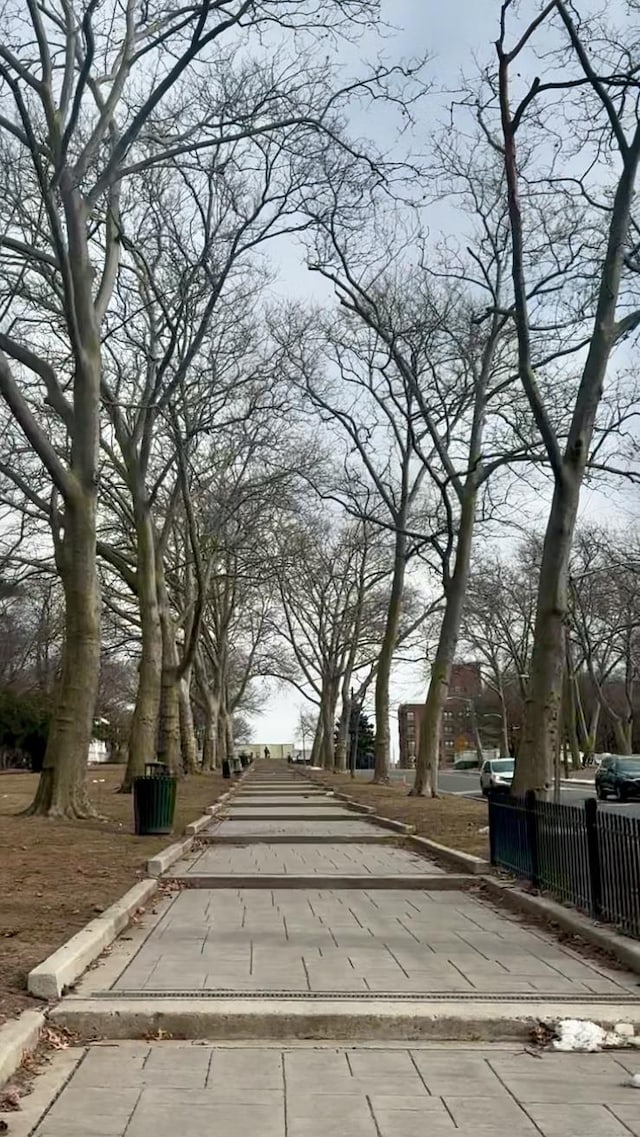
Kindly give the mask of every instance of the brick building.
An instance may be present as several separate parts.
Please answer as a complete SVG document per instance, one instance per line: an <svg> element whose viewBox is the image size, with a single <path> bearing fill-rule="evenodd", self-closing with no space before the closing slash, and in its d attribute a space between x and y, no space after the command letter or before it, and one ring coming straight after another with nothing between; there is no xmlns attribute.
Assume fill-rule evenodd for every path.
<svg viewBox="0 0 640 1137"><path fill-rule="evenodd" d="M444 709L441 736L441 761L452 763L457 753L463 750L473 749L475 745L473 726L473 700L482 693L482 678L479 664L472 662L463 662L452 665L448 697ZM398 709L399 747L399 765L404 768L412 767L419 748L420 728L425 704L401 704Z"/></svg>

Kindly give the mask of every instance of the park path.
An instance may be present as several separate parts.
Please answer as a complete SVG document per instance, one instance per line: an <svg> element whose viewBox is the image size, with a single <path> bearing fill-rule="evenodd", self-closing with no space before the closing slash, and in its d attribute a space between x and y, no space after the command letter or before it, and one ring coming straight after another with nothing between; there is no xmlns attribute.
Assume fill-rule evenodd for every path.
<svg viewBox="0 0 640 1137"><path fill-rule="evenodd" d="M624 1084L640 1062L633 1054L567 1055L532 1053L526 1046L528 1027L537 1019L575 1016L617 1021L639 1002L638 977L583 957L538 930L483 902L472 884L402 847L397 835L373 823L286 767L262 764L238 785L223 814L212 821L196 851L174 866L164 884L167 892L146 927L132 931L53 1013L53 1021L104 1041L66 1054L68 1081L35 1132L36 1137L173 1137L239 1137L249 1132L269 1137L496 1137L507 1132L516 1137L640 1137L640 1092Z"/></svg>

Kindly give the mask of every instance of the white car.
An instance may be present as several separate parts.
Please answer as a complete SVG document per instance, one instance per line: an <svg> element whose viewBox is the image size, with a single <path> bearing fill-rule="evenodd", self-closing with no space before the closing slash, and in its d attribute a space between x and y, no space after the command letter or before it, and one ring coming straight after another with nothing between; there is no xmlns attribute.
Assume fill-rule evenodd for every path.
<svg viewBox="0 0 640 1137"><path fill-rule="evenodd" d="M514 775L515 763L514 758L499 758L485 761L482 766L480 776L480 785L483 795L487 796L490 791L497 792L509 792Z"/></svg>

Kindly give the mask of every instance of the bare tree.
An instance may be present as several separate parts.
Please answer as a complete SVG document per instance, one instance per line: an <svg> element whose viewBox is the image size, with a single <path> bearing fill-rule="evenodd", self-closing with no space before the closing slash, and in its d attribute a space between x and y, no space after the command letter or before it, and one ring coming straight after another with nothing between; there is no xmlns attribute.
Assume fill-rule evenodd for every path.
<svg viewBox="0 0 640 1137"><path fill-rule="evenodd" d="M385 552L365 524L352 521L345 524L313 522L309 519L285 530L278 554L278 583L285 624L281 633L291 652L293 665L280 671L280 676L292 683L320 709L312 753L313 762L332 770L336 764L334 735L337 701L350 689L352 679L361 667L369 665L378 655L381 632L381 584L388 577L390 566ZM338 768L346 768L345 726L339 731Z"/></svg>
<svg viewBox="0 0 640 1137"><path fill-rule="evenodd" d="M0 119L1 183L0 243L5 263L0 340L0 394L55 487L50 513L56 560L66 597L66 630L57 707L33 812L82 817L91 810L84 790L84 771L98 680L100 645L96 534L102 368L101 327L119 270L121 248L121 197L128 180L155 164L253 134L267 134L277 126L304 120L311 140L336 127L340 100L335 83L325 82L302 45L316 34L320 17L323 31L338 36L367 29L375 23L377 5L371 0L203 0L184 10L162 0L150 9L135 2L54 0L46 6L34 0L12 0L3 7L3 35L0 47L0 81L5 109ZM260 68L242 51L235 72L227 67L219 45L241 29L275 37L263 55L271 57L274 86L265 102L263 88L257 96L254 81ZM296 57L296 73L313 72L321 103L291 109L292 58ZM212 81L194 85L188 82L196 60ZM58 430L47 429L51 409ZM281 46L288 60L275 64Z"/></svg>
<svg viewBox="0 0 640 1137"><path fill-rule="evenodd" d="M521 701L525 699L532 642L538 567L539 541L525 541L514 560L508 561L497 558L480 557L475 560L469 580L461 626L461 641L482 664L484 681L495 694L501 718L500 747L505 756L510 752L509 702L513 686L517 690Z"/></svg>
<svg viewBox="0 0 640 1137"><path fill-rule="evenodd" d="M569 560L582 483L590 454L598 410L616 348L638 329L640 314L636 297L637 225L633 210L640 146L640 127L637 116L637 70L640 41L629 23L619 35L603 18L579 11L582 5L553 0L528 17L510 0L501 3L497 75L489 77L489 87L500 117L499 140L487 124L487 137L504 157L512 251L513 317L517 334L519 375L553 472L554 490L541 561L535 633L522 744L513 785L514 792L545 789L550 783L557 738L565 655ZM570 425L566 444L559 437L545 394L550 386L549 370L535 360L535 341L540 332L562 336L566 352L581 350L583 360L570 396ZM531 227L540 214L528 206L543 194L547 217L557 221L554 243L543 241ZM539 274L541 261L545 263L554 286L531 300L529 277ZM522 176L521 157L527 155L527 179Z"/></svg>
<svg viewBox="0 0 640 1137"><path fill-rule="evenodd" d="M580 670L586 672L596 696L596 706L606 713L612 723L618 752L622 754L632 753L636 692L640 675L640 588L634 565L638 542L636 537L594 526L578 530L570 565L571 602L569 616L569 628L575 708L580 737L584 740L585 753L593 752L598 721L596 712L587 731L578 681Z"/></svg>

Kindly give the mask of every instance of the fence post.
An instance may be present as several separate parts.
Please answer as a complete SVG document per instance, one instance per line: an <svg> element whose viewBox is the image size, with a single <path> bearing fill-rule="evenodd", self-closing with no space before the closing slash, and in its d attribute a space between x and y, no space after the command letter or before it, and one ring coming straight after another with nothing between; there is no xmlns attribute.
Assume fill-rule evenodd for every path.
<svg viewBox="0 0 640 1137"><path fill-rule="evenodd" d="M527 843L529 848L531 860L531 883L535 889L539 887L540 879L539 874L538 841L536 798L535 791L530 790L525 793L525 811L526 821Z"/></svg>
<svg viewBox="0 0 640 1137"><path fill-rule="evenodd" d="M602 911L602 888L600 854L598 839L597 818L598 807L596 798L586 798L584 804L585 814L587 849L590 889L590 899L591 915L593 919L599 919Z"/></svg>

